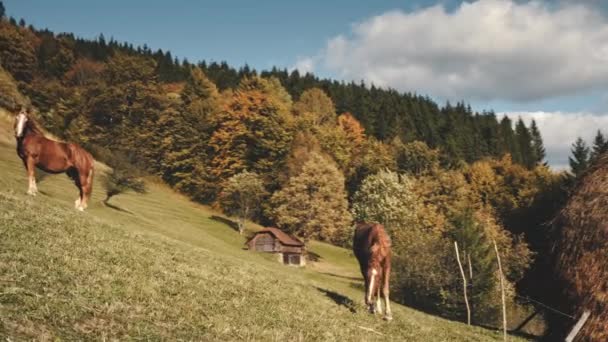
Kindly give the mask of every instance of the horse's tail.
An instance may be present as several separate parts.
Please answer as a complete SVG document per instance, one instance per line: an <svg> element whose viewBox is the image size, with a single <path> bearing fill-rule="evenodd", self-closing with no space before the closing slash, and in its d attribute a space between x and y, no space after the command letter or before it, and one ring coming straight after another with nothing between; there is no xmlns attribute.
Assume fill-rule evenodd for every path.
<svg viewBox="0 0 608 342"><path fill-rule="evenodd" d="M91 154L79 146L75 144L69 144L69 149L73 164L77 171L80 176L80 180L82 181L84 176L86 180L86 184L82 184L87 188L83 189L89 195L92 191L92 184L94 173L94 159Z"/></svg>
<svg viewBox="0 0 608 342"><path fill-rule="evenodd" d="M94 160L91 156L90 161L90 168L89 172L87 176L87 188L88 186L87 192L89 196L92 194L93 186L94 166Z"/></svg>

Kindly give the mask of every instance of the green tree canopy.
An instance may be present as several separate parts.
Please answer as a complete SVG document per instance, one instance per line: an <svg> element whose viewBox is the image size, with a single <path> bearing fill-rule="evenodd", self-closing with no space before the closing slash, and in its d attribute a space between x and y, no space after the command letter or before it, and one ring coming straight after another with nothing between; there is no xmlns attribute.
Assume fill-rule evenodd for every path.
<svg viewBox="0 0 608 342"><path fill-rule="evenodd" d="M576 178L580 177L589 166L590 158L590 150L585 141L579 136L573 144L571 150L572 155L573 156L569 157L570 171Z"/></svg>
<svg viewBox="0 0 608 342"><path fill-rule="evenodd" d="M317 239L344 245L348 243L351 236L350 232L351 216L348 210L348 203L344 186L344 177L331 160L317 153L312 153L309 160L304 164L300 173L290 179L286 185L272 196L271 201L272 208L269 215L281 229L307 239Z"/></svg>
<svg viewBox="0 0 608 342"><path fill-rule="evenodd" d="M236 216L238 219L238 225L239 233L242 234L245 227L245 220L253 217L261 207L261 203L266 194L262 180L257 174L244 171L229 178L226 182L219 196L219 203L224 212L231 216Z"/></svg>

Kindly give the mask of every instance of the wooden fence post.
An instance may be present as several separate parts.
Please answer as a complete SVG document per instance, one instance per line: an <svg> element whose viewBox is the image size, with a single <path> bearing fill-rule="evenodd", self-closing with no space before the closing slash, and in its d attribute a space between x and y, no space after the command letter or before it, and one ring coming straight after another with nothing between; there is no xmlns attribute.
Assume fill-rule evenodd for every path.
<svg viewBox="0 0 608 342"><path fill-rule="evenodd" d="M498 250L498 248L495 240L493 240L494 247L496 254L498 263L500 280L501 290L502 307L503 315L503 335L504 341L507 341L507 322L506 307L505 298L504 281L504 277L502 269L500 256Z"/></svg>
<svg viewBox="0 0 608 342"><path fill-rule="evenodd" d="M471 315L467 294L467 282L466 277L462 264L460 260L458 246L456 241L454 241L456 256L460 270L463 280L463 284L464 298L466 306L467 312L467 324L470 325L471 323Z"/></svg>
<svg viewBox="0 0 608 342"><path fill-rule="evenodd" d="M590 311L584 311L584 312L576 324L570 332L566 339L566 342L570 342L574 341L575 338L586 322L590 315Z"/></svg>

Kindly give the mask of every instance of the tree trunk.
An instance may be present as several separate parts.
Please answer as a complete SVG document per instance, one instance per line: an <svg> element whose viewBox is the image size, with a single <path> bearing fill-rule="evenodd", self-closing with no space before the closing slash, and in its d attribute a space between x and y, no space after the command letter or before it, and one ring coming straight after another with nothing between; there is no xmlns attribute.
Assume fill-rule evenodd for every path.
<svg viewBox="0 0 608 342"><path fill-rule="evenodd" d="M459 254L458 245L456 241L454 241L456 256L463 281L463 285L464 299L467 311L467 324L470 325L471 323L471 313L468 300L467 293L467 282L465 273L460 260Z"/></svg>
<svg viewBox="0 0 608 342"><path fill-rule="evenodd" d="M245 218L241 216L238 220L238 224L239 234L242 235L244 230L244 226Z"/></svg>
<svg viewBox="0 0 608 342"><path fill-rule="evenodd" d="M494 247L496 254L499 270L500 281L501 291L502 309L503 315L503 335L504 341L507 341L507 318L506 311L505 294L504 277L502 268L501 261L497 245L495 240L493 240Z"/></svg>

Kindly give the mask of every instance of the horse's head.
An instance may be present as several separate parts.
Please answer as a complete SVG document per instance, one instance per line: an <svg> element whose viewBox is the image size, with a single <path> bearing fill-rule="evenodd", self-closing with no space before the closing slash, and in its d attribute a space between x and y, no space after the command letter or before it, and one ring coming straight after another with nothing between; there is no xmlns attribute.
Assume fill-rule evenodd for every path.
<svg viewBox="0 0 608 342"><path fill-rule="evenodd" d="M20 138L24 135L25 131L26 125L29 120L28 114L25 108L22 108L20 112L17 115L15 119L14 130L15 128L15 137Z"/></svg>

